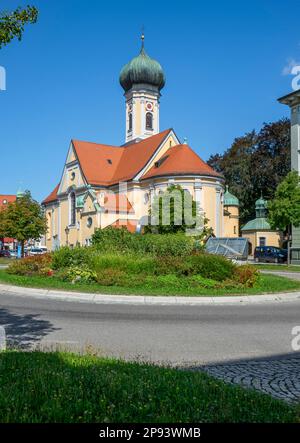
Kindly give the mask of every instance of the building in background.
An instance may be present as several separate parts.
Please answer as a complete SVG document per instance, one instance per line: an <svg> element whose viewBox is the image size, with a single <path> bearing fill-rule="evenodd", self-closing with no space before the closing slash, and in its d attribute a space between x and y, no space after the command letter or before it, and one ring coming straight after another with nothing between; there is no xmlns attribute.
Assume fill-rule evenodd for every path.
<svg viewBox="0 0 300 443"><path fill-rule="evenodd" d="M283 236L281 231L277 230L273 230L267 220L267 203L261 195L261 198L257 200L255 206L256 214L256 218L248 222L241 228L242 236L243 238L247 238L249 243L249 255L253 255L255 247L260 246L273 246L280 247L282 246Z"/></svg>
<svg viewBox="0 0 300 443"><path fill-rule="evenodd" d="M120 84L124 90L125 102L125 143L119 146L75 140L71 141L59 184L43 202L48 224L48 231L46 235L46 245L48 249L55 249L63 245L88 245L95 228L118 227L124 226L132 232L139 231L146 223L153 198L173 184L178 185L190 193L198 204L198 208L208 219L216 237L238 237L238 204L228 205L224 216L224 178L202 160L186 142L181 142L173 129L168 129L160 132L159 113L161 91L165 83L165 76L161 65L146 54L143 35L140 54L123 67L120 74Z"/></svg>
<svg viewBox="0 0 300 443"><path fill-rule="evenodd" d="M291 123L291 169L297 171L300 176L300 89L289 94L278 99L279 102L289 106L291 111L291 115L290 119ZM291 264L300 264L300 227L294 227L293 225L292 230L291 259Z"/></svg>
<svg viewBox="0 0 300 443"><path fill-rule="evenodd" d="M238 198L233 195L233 194L229 192L228 186L226 186L226 191L224 194L224 198L223 202L224 208L224 229L223 236L226 237L233 238L239 237L239 202Z"/></svg>

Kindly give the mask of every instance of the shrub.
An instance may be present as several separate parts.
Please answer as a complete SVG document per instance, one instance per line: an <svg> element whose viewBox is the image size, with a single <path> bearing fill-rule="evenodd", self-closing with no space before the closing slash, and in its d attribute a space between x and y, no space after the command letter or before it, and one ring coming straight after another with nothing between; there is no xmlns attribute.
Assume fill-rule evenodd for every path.
<svg viewBox="0 0 300 443"><path fill-rule="evenodd" d="M190 254L193 250L194 242L192 238L182 234L168 234L164 235L160 234L144 234L146 235L133 234L129 232L124 228L118 229L110 227L109 228L96 230L92 238L92 242L98 251L105 252L109 252L150 254L160 256L171 255L182 256Z"/></svg>
<svg viewBox="0 0 300 443"><path fill-rule="evenodd" d="M118 229L116 228L108 227L104 229L97 229L92 237L92 243L99 251L108 252L125 252L134 249L133 244L135 240L134 237L138 237L138 236L129 232L126 228L122 228Z"/></svg>
<svg viewBox="0 0 300 443"><path fill-rule="evenodd" d="M184 234L146 234L141 236L143 248L142 252L151 254L159 256L185 256L192 253L194 245L194 241L192 237L187 236Z"/></svg>
<svg viewBox="0 0 300 443"><path fill-rule="evenodd" d="M49 254L45 254L27 257L19 260L14 260L9 266L7 272L13 274L25 276L40 275L44 275L46 276L51 274L52 264L52 254L48 253Z"/></svg>
<svg viewBox="0 0 300 443"><path fill-rule="evenodd" d="M211 279L219 281L223 281L229 278L232 278L237 267L229 260L222 256L204 253L200 253L188 257L185 264L186 270L190 272L190 274L196 274L200 275L204 278Z"/></svg>
<svg viewBox="0 0 300 443"><path fill-rule="evenodd" d="M203 278L221 281L232 278L237 266L227 259L221 256L203 253L197 253L183 258L181 257L166 257L160 258L160 263L159 267L160 273L174 273L178 275L185 276L199 275Z"/></svg>
<svg viewBox="0 0 300 443"><path fill-rule="evenodd" d="M97 281L97 274L93 271L85 267L74 266L65 269L59 273L58 272L58 276L61 280L66 281L72 282L73 284L78 283L89 283Z"/></svg>
<svg viewBox="0 0 300 443"><path fill-rule="evenodd" d="M72 266L91 266L93 258L93 252L92 248L82 247L78 246L72 249L66 246L59 249L53 252L52 259L52 263L53 269L57 270L65 268L69 268Z"/></svg>
<svg viewBox="0 0 300 443"><path fill-rule="evenodd" d="M126 277L126 273L123 271L118 269L112 268L107 268L107 269L99 271L97 274L97 282L102 285L107 286L124 286Z"/></svg>
<svg viewBox="0 0 300 443"><path fill-rule="evenodd" d="M143 257L139 256L133 256L118 254L120 255L105 254L101 255L95 255L93 261L93 267L96 272L101 271L107 269L116 269L120 270L129 274L138 274L140 273L155 274L158 266L157 261L155 257L147 256Z"/></svg>
<svg viewBox="0 0 300 443"><path fill-rule="evenodd" d="M249 287L247 288L253 287L258 280L259 276L259 272L257 269L250 265L243 265L238 267L237 267L236 271L234 275L236 281L241 284L245 287Z"/></svg>

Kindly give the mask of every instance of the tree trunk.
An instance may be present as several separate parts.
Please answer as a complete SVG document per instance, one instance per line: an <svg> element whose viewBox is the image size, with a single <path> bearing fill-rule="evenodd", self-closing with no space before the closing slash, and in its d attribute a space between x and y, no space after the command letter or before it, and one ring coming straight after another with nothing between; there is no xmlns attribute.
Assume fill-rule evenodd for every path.
<svg viewBox="0 0 300 443"><path fill-rule="evenodd" d="M21 257L24 258L24 254L25 256L24 251L25 242L23 239L21 242Z"/></svg>

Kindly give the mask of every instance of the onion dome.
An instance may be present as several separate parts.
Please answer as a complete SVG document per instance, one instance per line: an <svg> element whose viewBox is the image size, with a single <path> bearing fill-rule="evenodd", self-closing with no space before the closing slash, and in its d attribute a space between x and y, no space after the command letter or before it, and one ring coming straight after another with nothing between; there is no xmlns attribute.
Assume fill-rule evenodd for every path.
<svg viewBox="0 0 300 443"><path fill-rule="evenodd" d="M241 231L265 231L272 230L272 229L267 219L267 201L265 200L264 199L262 195L261 196L255 203L256 217L255 219L250 221L244 225L241 229Z"/></svg>
<svg viewBox="0 0 300 443"><path fill-rule="evenodd" d="M144 47L144 35L142 35L142 45L140 53L137 57L134 58L121 69L119 80L121 85L126 92L130 90L134 84L145 84L153 86L160 90L164 87L165 83L165 76L162 68L160 64L155 60L149 57L146 53Z"/></svg>
<svg viewBox="0 0 300 443"><path fill-rule="evenodd" d="M261 197L257 200L255 204L256 216L258 218L262 218L266 217L267 211L267 201L263 199L263 198L262 194Z"/></svg>
<svg viewBox="0 0 300 443"><path fill-rule="evenodd" d="M234 195L229 192L228 187L227 185L226 187L226 192L224 194L224 206L239 206L239 202L238 198L234 196Z"/></svg>

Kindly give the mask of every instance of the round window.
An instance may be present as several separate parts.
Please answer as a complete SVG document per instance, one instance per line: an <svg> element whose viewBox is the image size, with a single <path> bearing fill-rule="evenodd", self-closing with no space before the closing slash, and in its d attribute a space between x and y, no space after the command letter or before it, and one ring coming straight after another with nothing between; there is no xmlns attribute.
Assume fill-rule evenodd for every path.
<svg viewBox="0 0 300 443"><path fill-rule="evenodd" d="M92 226L93 222L93 221L92 217L88 217L87 222L87 227L90 228Z"/></svg>

